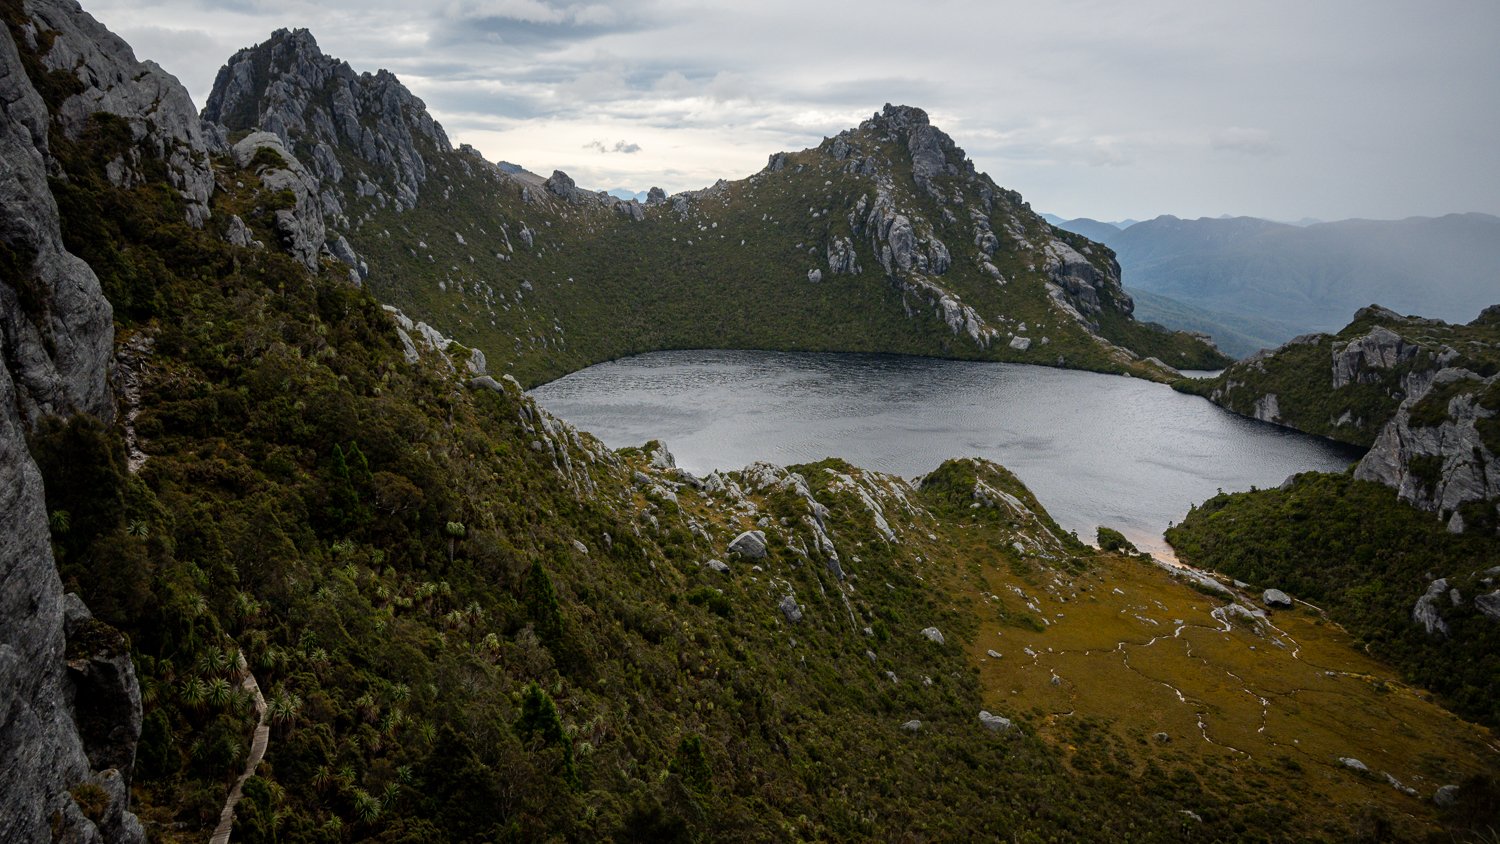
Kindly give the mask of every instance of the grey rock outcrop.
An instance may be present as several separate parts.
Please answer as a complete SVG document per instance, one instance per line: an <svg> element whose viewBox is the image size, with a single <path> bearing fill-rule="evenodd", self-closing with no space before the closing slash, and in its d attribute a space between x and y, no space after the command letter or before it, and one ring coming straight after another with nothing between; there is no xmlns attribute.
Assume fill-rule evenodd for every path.
<svg viewBox="0 0 1500 844"><path fill-rule="evenodd" d="M1270 393L1261 396L1255 403L1253 411L1253 418L1262 421L1272 423L1279 423L1281 419L1281 413L1278 394Z"/></svg>
<svg viewBox="0 0 1500 844"><path fill-rule="evenodd" d="M1275 609L1291 609L1294 605L1293 600L1283 591L1275 588L1265 589L1262 595L1262 602L1268 607Z"/></svg>
<svg viewBox="0 0 1500 844"><path fill-rule="evenodd" d="M820 283L822 280L822 272L817 268L813 268L808 271L807 276L807 280L811 283Z"/></svg>
<svg viewBox="0 0 1500 844"><path fill-rule="evenodd" d="M1479 425L1497 414L1481 405L1480 395L1500 382L1500 375L1484 379L1464 369L1448 368L1439 370L1405 398L1356 469L1355 478L1379 482L1396 489L1400 498L1416 507L1440 514L1457 533L1466 528L1462 519L1452 520L1459 508L1471 502L1488 502L1500 511L1500 457L1490 451ZM1429 393L1440 388L1454 392L1439 423L1433 426L1413 417L1413 411Z"/></svg>
<svg viewBox="0 0 1500 844"><path fill-rule="evenodd" d="M859 274L861 270L852 240L847 237L835 237L830 238L827 248L827 257L830 273L836 275L845 274L850 275Z"/></svg>
<svg viewBox="0 0 1500 844"><path fill-rule="evenodd" d="M232 245L244 248L248 248L257 243L248 227L238 215L230 215L225 234L225 240Z"/></svg>
<svg viewBox="0 0 1500 844"><path fill-rule="evenodd" d="M1019 336L1011 337L1009 344L1009 348L1019 351L1027 351L1031 346L1032 342L1030 338Z"/></svg>
<svg viewBox="0 0 1500 844"><path fill-rule="evenodd" d="M1500 590L1476 596L1474 600L1475 607L1488 618L1494 621L1500 621Z"/></svg>
<svg viewBox="0 0 1500 844"><path fill-rule="evenodd" d="M978 715L978 719L985 728L993 732L1006 732L1013 728L1013 723L1010 719L981 710Z"/></svg>
<svg viewBox="0 0 1500 844"><path fill-rule="evenodd" d="M113 353L113 312L92 269L63 246L57 205L49 188L47 165L49 117L45 104L27 79L16 44L7 33L0 40L0 162L0 245L21 272L21 276L0 278L0 340L15 389L12 393L20 421L29 428L44 416L87 412L107 419L114 405L107 376Z"/></svg>
<svg viewBox="0 0 1500 844"><path fill-rule="evenodd" d="M47 182L49 111L25 74L18 46L7 29L0 38L0 251L13 271L0 276L0 496L5 528L0 531L0 760L0 841L93 840L144 841L140 823L128 812L130 767L139 730L139 694L126 652L94 650L81 640L69 641L66 618L87 618L80 601L66 601L53 557L42 478L26 446L26 432L45 416L87 412L109 420L114 413L108 378L113 342L111 310L92 271L63 247L56 204ZM35 3L25 7L35 20L62 34L53 43L54 63L66 54L83 59L79 72L103 71L105 58L129 57L128 49L73 4ZM86 780L103 787L108 798L98 824L83 815L68 791ZM67 657L82 658L83 681L100 678L106 699L83 701ZM126 710L133 694L135 719L113 720L123 696ZM104 764L124 765L95 773L91 755ZM86 40L97 33L97 46Z"/></svg>
<svg viewBox="0 0 1500 844"><path fill-rule="evenodd" d="M274 224L284 250L309 269L315 271L325 243L326 230L318 194L317 180L287 148L279 136L269 132L254 132L235 144L232 151L237 164L241 168L253 167L271 201L278 195L291 196L291 207L278 207L274 212Z"/></svg>
<svg viewBox="0 0 1500 844"><path fill-rule="evenodd" d="M142 700L127 641L117 630L93 618L75 594L64 597L64 628L68 643L67 664L72 693L72 709L91 767L97 770L116 769L128 783L134 770L137 743L142 727Z"/></svg>
<svg viewBox="0 0 1500 844"><path fill-rule="evenodd" d="M1422 626L1429 635L1435 634L1445 636L1449 633L1449 628L1437 610L1439 600L1445 597L1449 588L1447 579L1440 578L1431 582L1426 592L1415 602L1411 615L1413 622Z"/></svg>
<svg viewBox="0 0 1500 844"><path fill-rule="evenodd" d="M1341 765L1351 770L1361 773L1366 773L1370 770L1361 760L1351 757L1341 757L1337 760Z"/></svg>
<svg viewBox="0 0 1500 844"><path fill-rule="evenodd" d="M1133 314L1134 303L1121 284L1119 265L1111 256L1102 270L1072 246L1059 239L1053 239L1042 246L1045 257L1043 266L1056 290L1085 322L1095 319L1107 306L1126 315Z"/></svg>
<svg viewBox="0 0 1500 844"><path fill-rule="evenodd" d="M564 172L559 170L554 170L553 174L543 183L544 188L552 195L569 202L576 201L579 192L573 179Z"/></svg>
<svg viewBox="0 0 1500 844"><path fill-rule="evenodd" d="M944 275L951 267L952 262L951 256L945 244L934 236L928 239L927 252L928 266L933 275Z"/></svg>
<svg viewBox="0 0 1500 844"><path fill-rule="evenodd" d="M184 86L152 61L138 62L130 46L70 0L28 0L23 7L38 31L51 33L50 47L40 60L51 71L72 74L81 84L80 90L62 102L55 117L69 138L77 139L89 128L96 113L107 113L123 119L129 126L133 148L106 164L106 173L116 185L130 187L147 181L142 155L150 155L165 163L169 182L187 203L187 221L200 228L210 217L208 202L215 185L209 158L211 138L205 136L198 115Z"/></svg>
<svg viewBox="0 0 1500 844"><path fill-rule="evenodd" d="M759 530L750 530L740 534L727 546L730 552L746 559L756 560L765 558L767 554L766 538L764 532Z"/></svg>
<svg viewBox="0 0 1500 844"><path fill-rule="evenodd" d="M1460 792L1459 786L1451 784L1438 788L1434 793L1432 800L1437 806L1445 808L1451 807L1457 804Z"/></svg>
<svg viewBox="0 0 1500 844"><path fill-rule="evenodd" d="M239 51L220 70L202 114L203 120L225 126L229 131L262 130L276 134L287 149L311 164L318 181L339 195L339 206L347 209L355 196L403 210L414 206L430 172L425 153L453 150L444 130L429 115L424 105L391 72L357 73L346 63L323 54L308 30L281 30L259 45ZM341 149L368 167L368 178L346 171L331 152Z"/></svg>
<svg viewBox="0 0 1500 844"><path fill-rule="evenodd" d="M659 187L653 186L648 190L646 202L647 206L653 206L665 204L667 200L667 196L664 190Z"/></svg>
<svg viewBox="0 0 1500 844"><path fill-rule="evenodd" d="M1355 383L1377 383L1382 377L1374 370L1391 370L1412 360L1417 354L1420 348L1384 326L1376 326L1366 334L1345 344L1335 344L1333 350L1333 387L1337 389Z"/></svg>
<svg viewBox="0 0 1500 844"><path fill-rule="evenodd" d="M803 618L803 612L793 595L787 594L779 602L778 607L787 621L791 623L799 623Z"/></svg>
<svg viewBox="0 0 1500 844"><path fill-rule="evenodd" d="M921 631L921 635L930 641L940 645L945 644L945 638L938 628L929 626Z"/></svg>

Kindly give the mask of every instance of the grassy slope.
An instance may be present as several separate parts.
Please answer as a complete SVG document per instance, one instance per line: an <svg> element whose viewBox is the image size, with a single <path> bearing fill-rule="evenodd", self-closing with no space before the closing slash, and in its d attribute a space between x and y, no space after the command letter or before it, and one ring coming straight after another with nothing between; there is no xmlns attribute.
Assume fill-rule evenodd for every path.
<svg viewBox="0 0 1500 844"><path fill-rule="evenodd" d="M1182 840L1219 836L1242 840L1297 838L1336 840L1420 838L1432 833L1429 805L1393 789L1384 776L1388 773L1425 796L1446 782L1465 783L1465 804L1443 819L1452 824L1493 823L1494 738L1438 708L1427 693L1399 682L1388 668L1359 650L1342 629L1311 608L1275 613L1263 622L1213 616L1230 598L1170 575L1145 558L1110 553L1071 558L1060 545L1031 544L1048 532L1004 509L970 508L968 495L933 500L938 536L957 550L944 583L979 624L966 649L979 670L985 706L1015 718L1060 753L1072 774L1090 783L1135 782L1148 792L1170 793L1203 822L1181 813L1158 832ZM1359 776L1337 763L1344 756L1362 759L1374 773ZM942 473L950 477L973 464L949 464Z"/></svg>
<svg viewBox="0 0 1500 844"><path fill-rule="evenodd" d="M1322 606L1375 654L1395 664L1409 681L1437 690L1459 712L1490 724L1500 724L1500 626L1474 609L1472 598L1489 589L1480 582L1485 570L1500 561L1500 540L1492 536L1450 534L1429 514L1398 501L1386 487L1340 475L1301 475L1293 488L1216 496L1196 509L1167 536L1184 560L1268 587L1274 586ZM1453 632L1448 639L1430 635L1412 620L1412 607L1434 578L1444 577L1468 599L1456 608L1444 597L1438 608Z"/></svg>

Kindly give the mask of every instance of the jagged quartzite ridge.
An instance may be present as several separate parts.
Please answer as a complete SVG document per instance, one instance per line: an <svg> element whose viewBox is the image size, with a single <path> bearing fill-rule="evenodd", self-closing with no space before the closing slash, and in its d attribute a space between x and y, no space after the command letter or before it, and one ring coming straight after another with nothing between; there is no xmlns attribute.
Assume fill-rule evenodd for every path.
<svg viewBox="0 0 1500 844"><path fill-rule="evenodd" d="M427 113L425 106L390 71L357 74L347 63L324 55L307 29L279 30L262 44L237 52L220 71L202 116L233 131L260 129L278 135L285 147L303 159L325 188L321 198L326 217L346 228L340 196L346 190L406 209L414 205L429 170L423 151L449 152L453 150L441 126ZM360 169L346 169L346 161Z"/></svg>
<svg viewBox="0 0 1500 844"><path fill-rule="evenodd" d="M165 164L169 181L187 203L187 220L200 228L209 218L208 202L214 186L209 154L211 145L185 87L153 61L137 62L130 46L74 3L51 0L29 0L23 5L32 22L29 37L37 43L26 45L33 48L48 41L42 34L51 34L49 49L39 57L48 70L69 72L79 83L78 90L62 103L56 113L58 124L71 139L83 134L94 114L102 112L124 119L137 146L128 153L108 163L106 171L114 184L127 187L147 182L142 156L148 151Z"/></svg>
<svg viewBox="0 0 1500 844"><path fill-rule="evenodd" d="M1273 351L1264 351L1231 367L1207 389L1208 398L1232 410L1262 420L1371 447L1355 469L1355 477L1394 487L1403 501L1439 515L1454 533L1465 532L1475 507L1493 512L1485 520L1500 518L1500 375L1494 374L1500 357L1500 308L1490 308L1465 327L1434 320L1404 316L1376 305L1359 310L1350 326L1335 335L1304 335ZM1317 386L1310 400L1305 387Z"/></svg>
<svg viewBox="0 0 1500 844"><path fill-rule="evenodd" d="M155 66L137 64L127 47L72 3L35 0L24 7L30 22L21 27L19 44L9 26L0 38L0 253L7 271L0 276L0 504L6 526L0 533L0 760L0 841L79 840L144 841L142 827L128 810L136 741L141 727L141 700L127 646L117 632L93 620L76 595L65 596L54 561L42 479L26 445L26 434L46 417L85 413L108 419L114 414L108 372L113 352L112 311L92 270L63 247L57 207L48 185L49 133L54 125L75 133L95 110L124 117L142 142L157 142L173 183L190 201L189 219L207 219L206 198L196 121L179 121L186 93ZM43 67L73 71L80 85L63 103L55 124L26 71L23 50ZM108 799L102 814L87 818L69 792L88 782ZM138 178L139 160L111 162L110 176L122 184Z"/></svg>
<svg viewBox="0 0 1500 844"><path fill-rule="evenodd" d="M995 230L998 224L1016 247L1040 251L1040 262L1047 275L1049 292L1062 310L1082 323L1090 323L1106 306L1128 316L1134 304L1121 284L1119 266L1105 249L1091 259L1054 235L1039 245L1030 243L1015 216L1024 213L1035 217L1015 193L996 186L946 134L931 124L926 112L916 107L888 105L854 129L844 131L825 146L829 155L844 162L848 172L878 177L874 201L862 197L848 217L855 234L868 236L870 247L888 276L916 274L916 289L932 290L955 332L961 327L978 342L988 342L979 316L921 277L945 275L953 266L953 253L928 224L916 222L896 207L894 180L885 174L889 164L862 149L861 139L900 143L910 155L912 180L920 192L944 208L943 218L969 222L980 269L1003 285L1006 280L989 260L1003 246ZM828 244L829 266L833 273L859 271L851 243L835 239ZM945 176L962 185L948 192L937 180ZM770 169L778 169L779 158L773 156Z"/></svg>

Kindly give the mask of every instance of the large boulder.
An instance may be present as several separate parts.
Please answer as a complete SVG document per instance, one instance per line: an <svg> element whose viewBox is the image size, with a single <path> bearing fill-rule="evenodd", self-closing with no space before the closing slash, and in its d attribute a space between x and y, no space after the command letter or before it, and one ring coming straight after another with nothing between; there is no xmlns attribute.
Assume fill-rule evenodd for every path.
<svg viewBox="0 0 1500 844"><path fill-rule="evenodd" d="M759 530L750 530L740 534L727 546L730 552L746 559L756 560L765 558L767 554L767 547L765 533Z"/></svg>
<svg viewBox="0 0 1500 844"><path fill-rule="evenodd" d="M1268 607L1275 609L1293 609L1294 603L1291 597L1281 590L1273 588L1265 590L1262 595L1262 602Z"/></svg>
<svg viewBox="0 0 1500 844"><path fill-rule="evenodd" d="M779 602L778 607L787 621L793 623L800 622L803 618L803 612L798 603L793 595L787 594Z"/></svg>
<svg viewBox="0 0 1500 844"><path fill-rule="evenodd" d="M978 715L978 719L983 726L993 732L1006 732L1013 728L1013 723L1010 719L992 714L987 711L981 710Z"/></svg>

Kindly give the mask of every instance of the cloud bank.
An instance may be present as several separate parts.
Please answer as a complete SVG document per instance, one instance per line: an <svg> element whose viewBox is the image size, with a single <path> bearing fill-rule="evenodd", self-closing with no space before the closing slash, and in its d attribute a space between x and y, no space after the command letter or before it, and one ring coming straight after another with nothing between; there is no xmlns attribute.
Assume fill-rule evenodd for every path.
<svg viewBox="0 0 1500 844"><path fill-rule="evenodd" d="M755 172L773 151L808 147L892 102L921 106L999 183L1020 190L1038 209L1103 218L1240 213L1279 218L1393 217L1475 210L1500 214L1500 110L1493 107L1500 55L1490 42L1500 27L1500 3L1454 1L1423 5L1328 0L1314 4L1276 0L1242 7L1162 0L1029 3L944 0L922 6L888 0L708 4L669 0L561 2L546 0L456 0L428 5L392 0L97 0L84 7L178 77L201 105L224 58L282 26L310 28L325 51L362 70L391 69L422 98L455 140L542 173L565 169L581 184L688 189Z"/></svg>

